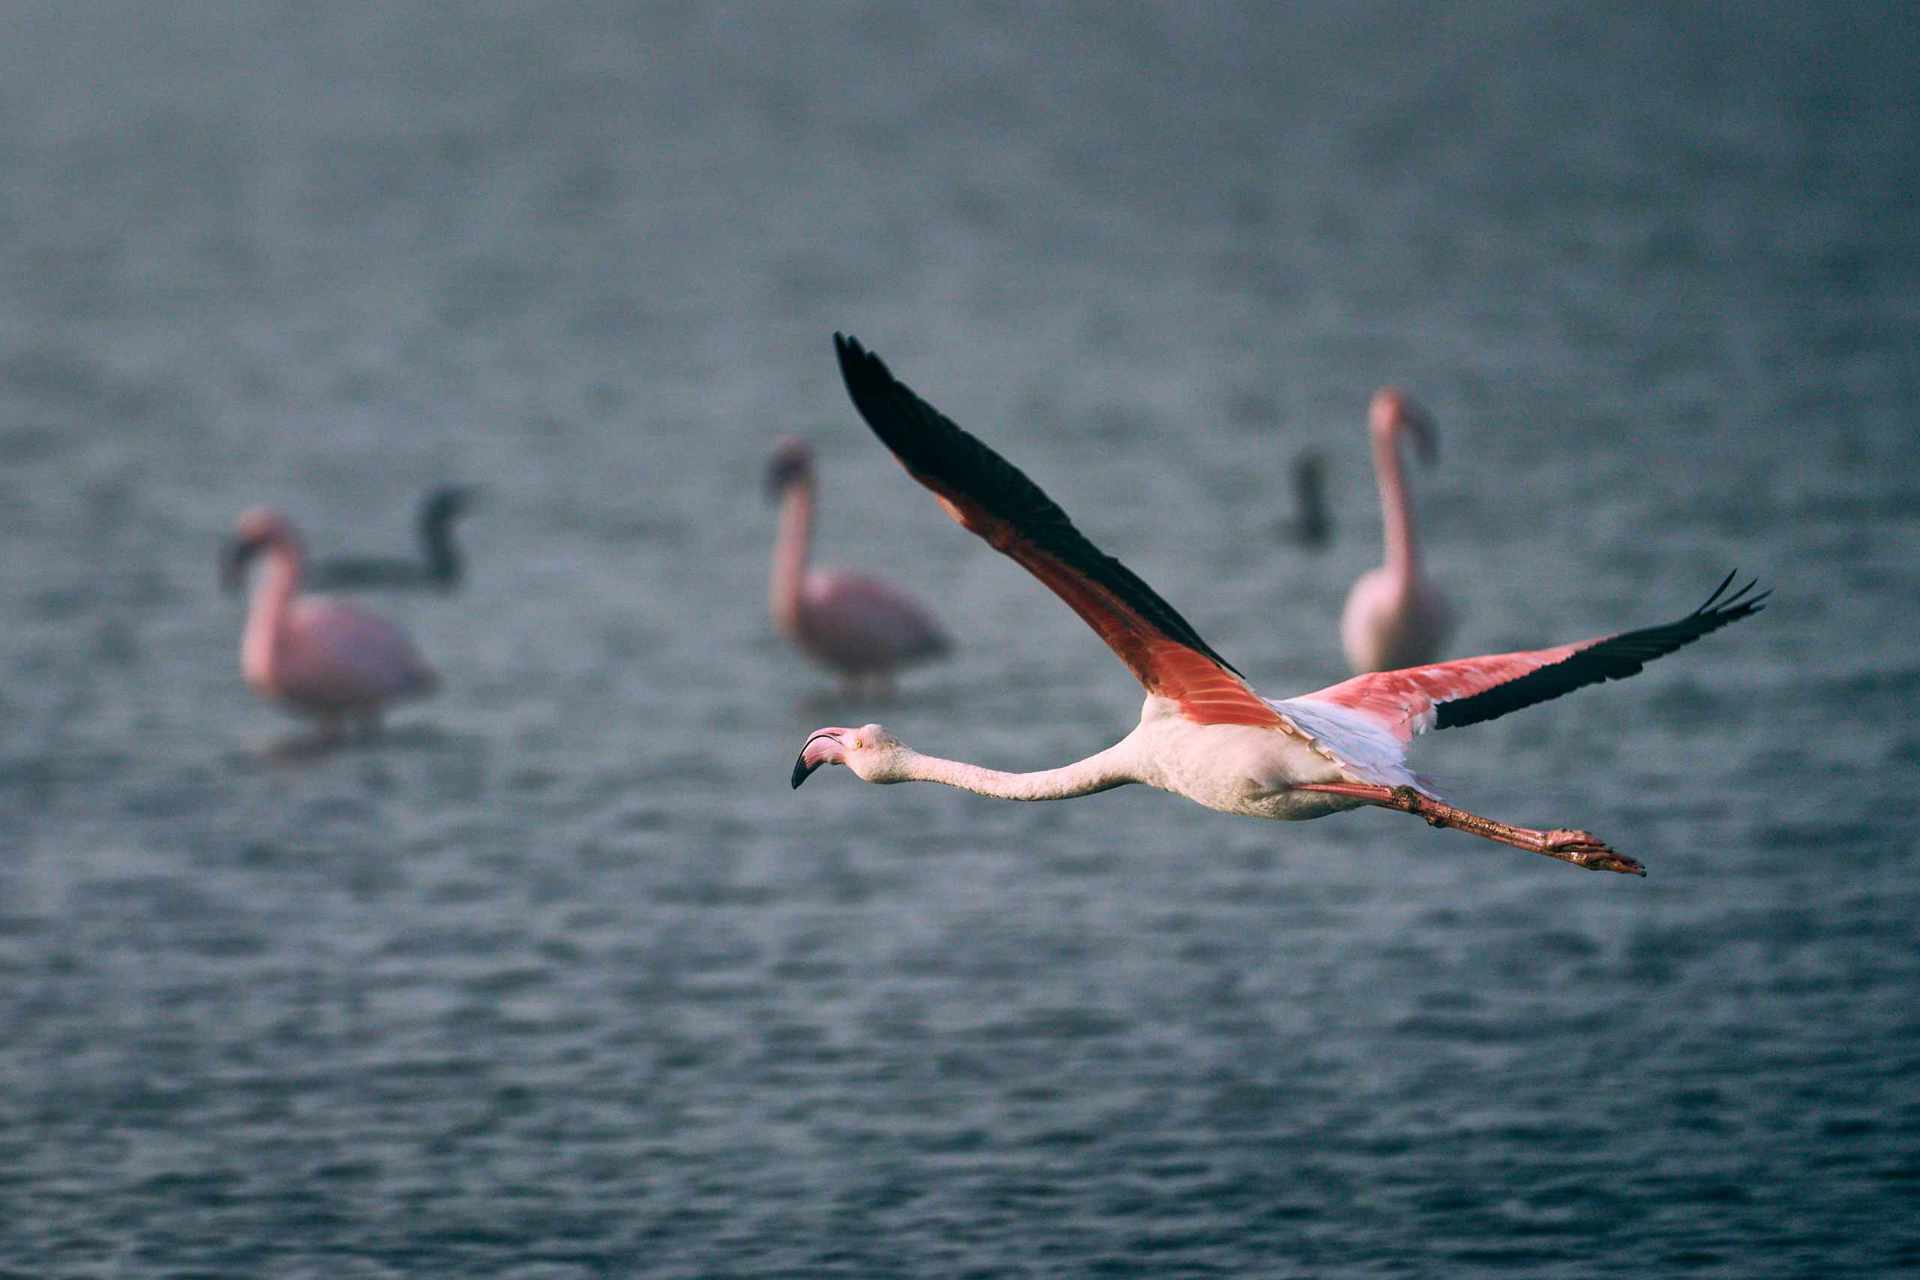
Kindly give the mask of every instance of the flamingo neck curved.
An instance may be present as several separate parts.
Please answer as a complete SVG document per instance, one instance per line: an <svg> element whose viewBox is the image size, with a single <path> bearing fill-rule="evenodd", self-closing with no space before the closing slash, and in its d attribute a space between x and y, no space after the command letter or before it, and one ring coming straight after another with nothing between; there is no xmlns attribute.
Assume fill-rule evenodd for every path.
<svg viewBox="0 0 1920 1280"><path fill-rule="evenodd" d="M299 589L302 572L302 557L299 545L281 539L267 549L265 565L252 593L242 646L243 673L248 683L259 688L269 688L275 683L286 634L289 610Z"/></svg>
<svg viewBox="0 0 1920 1280"><path fill-rule="evenodd" d="M1130 739L1079 761L1054 769L1017 774L906 750L897 780L936 782L990 798L1024 801L1058 800L1092 794L1142 780L1134 764Z"/></svg>
<svg viewBox="0 0 1920 1280"><path fill-rule="evenodd" d="M1382 510L1386 569L1398 581L1404 584L1412 581L1418 573L1418 554L1412 519L1412 503L1402 464L1399 429L1389 428L1373 431L1373 452Z"/></svg>
<svg viewBox="0 0 1920 1280"><path fill-rule="evenodd" d="M785 486L781 495L778 530L773 553L769 593L770 612L777 628L790 636L800 630L802 589L809 555L815 501L814 488L811 479L796 479Z"/></svg>

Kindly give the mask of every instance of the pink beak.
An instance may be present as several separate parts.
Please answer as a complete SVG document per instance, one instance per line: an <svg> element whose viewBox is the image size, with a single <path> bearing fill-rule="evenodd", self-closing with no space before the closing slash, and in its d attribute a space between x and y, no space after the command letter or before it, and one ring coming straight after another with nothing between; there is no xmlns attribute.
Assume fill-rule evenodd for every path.
<svg viewBox="0 0 1920 1280"><path fill-rule="evenodd" d="M791 786L796 789L821 765L833 763L844 763L845 751L839 736L847 732L844 728L830 727L818 730L810 737L797 758L791 774Z"/></svg>

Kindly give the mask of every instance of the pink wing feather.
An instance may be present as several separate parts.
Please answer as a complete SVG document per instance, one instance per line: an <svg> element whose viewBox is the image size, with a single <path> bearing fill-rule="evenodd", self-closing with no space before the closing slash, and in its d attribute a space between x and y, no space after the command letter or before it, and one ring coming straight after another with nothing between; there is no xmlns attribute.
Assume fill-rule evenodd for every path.
<svg viewBox="0 0 1920 1280"><path fill-rule="evenodd" d="M802 588L807 604L800 618L807 643L845 671L885 670L948 651L948 639L931 613L893 586L864 575L838 570L815 570L809 574Z"/></svg>
<svg viewBox="0 0 1920 1280"><path fill-rule="evenodd" d="M431 692L438 680L433 671L398 627L350 603L330 597L314 596L297 599L291 607L283 657L282 694L290 700L319 707L353 708Z"/></svg>
<svg viewBox="0 0 1920 1280"><path fill-rule="evenodd" d="M1491 719L1588 685L1638 674L1645 662L1672 652L1721 627L1760 611L1771 592L1753 593L1754 581L1726 595L1735 575L1730 573L1696 611L1671 623L1550 648L1468 658L1445 663L1361 675L1303 697L1365 713L1404 742L1429 729L1457 727Z"/></svg>

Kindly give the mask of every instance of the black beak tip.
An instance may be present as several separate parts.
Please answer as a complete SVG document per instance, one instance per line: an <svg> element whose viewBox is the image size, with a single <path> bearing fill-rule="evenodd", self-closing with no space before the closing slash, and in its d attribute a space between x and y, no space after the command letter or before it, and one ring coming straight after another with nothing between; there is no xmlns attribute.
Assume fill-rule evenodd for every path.
<svg viewBox="0 0 1920 1280"><path fill-rule="evenodd" d="M238 593L244 584L248 553L244 545L235 543L224 546L219 556L218 573L220 587L224 594L232 595Z"/></svg>
<svg viewBox="0 0 1920 1280"><path fill-rule="evenodd" d="M806 764L804 753L799 757L797 757L790 776L790 781L792 789L798 789L819 766Z"/></svg>

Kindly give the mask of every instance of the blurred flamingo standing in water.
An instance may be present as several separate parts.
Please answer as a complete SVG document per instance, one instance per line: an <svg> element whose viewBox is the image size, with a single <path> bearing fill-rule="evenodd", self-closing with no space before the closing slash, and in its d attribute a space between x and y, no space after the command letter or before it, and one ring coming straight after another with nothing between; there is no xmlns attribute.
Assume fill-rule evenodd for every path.
<svg viewBox="0 0 1920 1280"><path fill-rule="evenodd" d="M1361 676L1288 700L1265 700L1148 585L1081 535L1063 510L1017 469L921 399L855 340L835 335L842 374L854 403L876 435L955 520L1025 567L1091 625L1147 689L1139 723L1122 741L1079 762L1048 771L1010 773L914 752L880 725L820 728L804 744L790 777L796 788L822 764L841 764L867 782L933 781L998 799L1039 800L1079 797L1134 782L1158 787L1226 812L1269 819L1309 819L1367 804L1384 807L1588 869L1644 874L1641 865L1583 830L1523 828L1477 816L1442 800L1404 762L1412 737L1428 730L1478 723L1601 681L1634 675L1644 664L1759 610L1767 594L1752 595L1752 584L1726 595L1731 574L1696 611L1672 623L1571 644Z"/></svg>
<svg viewBox="0 0 1920 1280"><path fill-rule="evenodd" d="M1429 663L1439 656L1453 628L1453 616L1445 600L1421 572L1413 525L1412 500L1402 471L1400 441L1410 434L1424 461L1430 464L1437 453L1432 420L1419 406L1392 387L1377 390L1370 405L1370 433L1383 514L1385 563L1364 573L1351 589L1341 619L1341 637L1350 668L1357 672L1383 671Z"/></svg>
<svg viewBox="0 0 1920 1280"><path fill-rule="evenodd" d="M768 473L769 492L780 502L778 535L774 546L770 587L770 611L776 628L812 659L839 674L849 686L870 682L884 689L897 669L942 656L950 648L945 633L929 611L895 587L866 575L808 567L816 491L811 451L804 441L787 437L777 444Z"/></svg>
<svg viewBox="0 0 1920 1280"><path fill-rule="evenodd" d="M246 683L260 696L280 702L292 712L318 720L330 735L350 722L376 730L385 704L432 693L438 679L405 634L393 624L349 602L318 596L301 596L303 557L300 539L289 521L277 511L258 507L241 515L222 564L228 590L238 590L251 560L264 553L267 562L253 589L243 634L241 664Z"/></svg>
<svg viewBox="0 0 1920 1280"><path fill-rule="evenodd" d="M463 560L453 539L453 522L467 511L476 493L471 487L458 485L435 488L423 496L416 518L416 530L422 553L421 560L359 556L344 556L317 561L307 572L306 585L318 590L379 589L452 591L462 582Z"/></svg>

